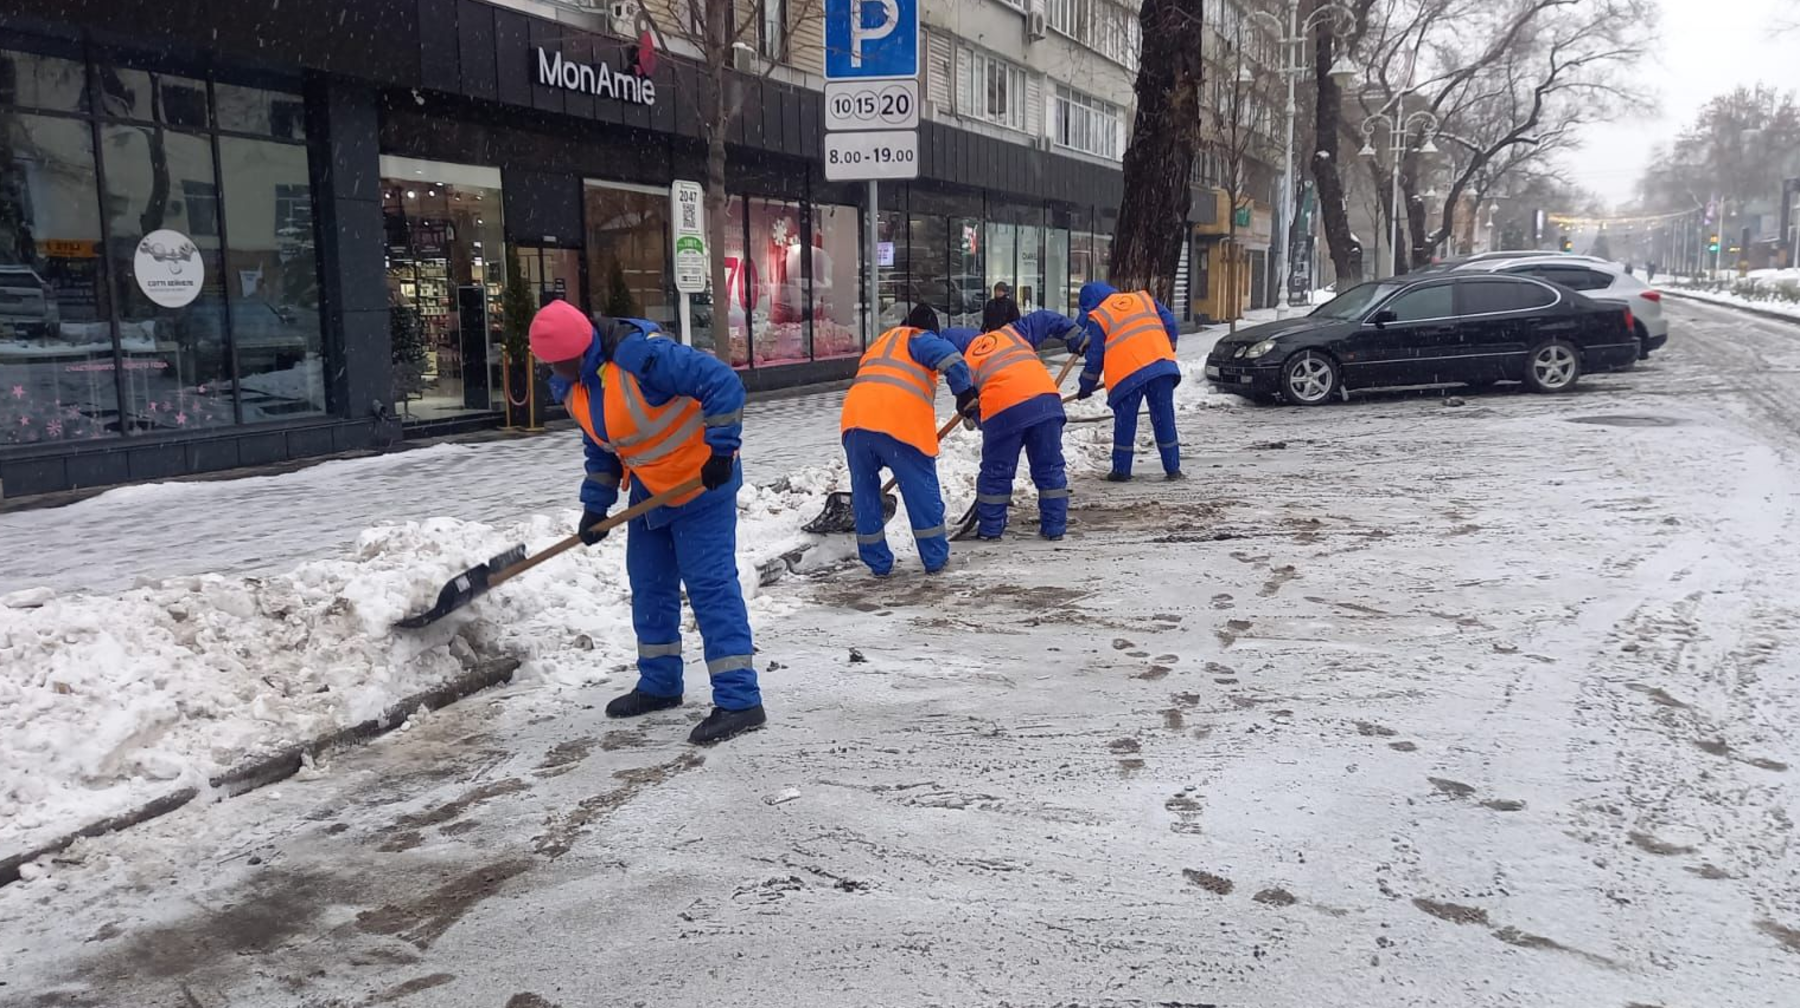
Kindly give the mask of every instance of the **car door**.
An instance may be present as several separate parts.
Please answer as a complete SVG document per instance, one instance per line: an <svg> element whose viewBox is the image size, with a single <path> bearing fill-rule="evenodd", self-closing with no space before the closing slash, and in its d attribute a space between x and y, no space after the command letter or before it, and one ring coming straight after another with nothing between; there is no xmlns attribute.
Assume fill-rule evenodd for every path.
<svg viewBox="0 0 1800 1008"><path fill-rule="evenodd" d="M1539 316L1556 303L1560 296L1554 287L1523 276L1509 275L1471 278L1459 285L1457 303L1467 341L1464 367L1470 380L1481 381L1515 377L1526 352L1540 340L1535 334L1542 328Z"/></svg>
<svg viewBox="0 0 1800 1008"><path fill-rule="evenodd" d="M1442 279L1410 287L1389 299L1374 315L1383 316L1391 312L1392 317L1378 326L1367 321L1355 339L1356 364L1346 364L1346 381L1355 387L1425 384L1444 379L1431 377L1441 371L1445 359L1456 355L1461 344L1456 323L1452 280Z"/></svg>

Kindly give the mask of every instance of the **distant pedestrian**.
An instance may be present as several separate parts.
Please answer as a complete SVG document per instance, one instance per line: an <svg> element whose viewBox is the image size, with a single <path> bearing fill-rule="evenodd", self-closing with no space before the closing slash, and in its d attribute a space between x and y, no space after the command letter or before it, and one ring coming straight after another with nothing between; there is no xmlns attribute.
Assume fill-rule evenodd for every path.
<svg viewBox="0 0 1800 1008"><path fill-rule="evenodd" d="M1658 269L1657 265L1653 262L1646 264L1646 281L1653 283Z"/></svg>
<svg viewBox="0 0 1800 1008"><path fill-rule="evenodd" d="M980 330L984 332L991 332L1020 319L1021 313L1008 285L1004 282L999 282L994 285L992 298L985 303Z"/></svg>
<svg viewBox="0 0 1800 1008"><path fill-rule="evenodd" d="M1624 270L1626 275L1629 276L1633 275L1633 265L1629 262L1624 263Z"/></svg>
<svg viewBox="0 0 1800 1008"><path fill-rule="evenodd" d="M1122 293L1104 282L1089 282L1082 287L1078 302L1083 313L1081 334L1069 345L1072 352L1086 354L1086 364L1080 378L1078 398L1088 398L1104 380L1114 417L1112 471L1105 477L1112 482L1129 482L1134 458L1139 406L1147 399L1156 441L1167 479L1182 479L1178 436L1175 425L1173 395L1182 375L1174 358L1179 326L1170 311L1144 291Z"/></svg>

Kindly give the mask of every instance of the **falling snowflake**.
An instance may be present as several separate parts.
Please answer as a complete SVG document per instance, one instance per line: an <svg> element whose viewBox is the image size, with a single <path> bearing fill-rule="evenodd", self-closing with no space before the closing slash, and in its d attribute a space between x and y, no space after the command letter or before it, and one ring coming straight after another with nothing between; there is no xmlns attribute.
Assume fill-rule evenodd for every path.
<svg viewBox="0 0 1800 1008"><path fill-rule="evenodd" d="M22 399L26 395L23 385L16 385L12 387L11 392L12 396L16 399Z"/></svg>

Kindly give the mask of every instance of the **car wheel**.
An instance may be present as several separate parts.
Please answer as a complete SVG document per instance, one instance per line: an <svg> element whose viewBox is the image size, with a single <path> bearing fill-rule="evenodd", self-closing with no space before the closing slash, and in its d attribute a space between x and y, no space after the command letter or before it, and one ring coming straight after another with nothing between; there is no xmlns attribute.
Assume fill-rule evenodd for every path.
<svg viewBox="0 0 1800 1008"><path fill-rule="evenodd" d="M1640 323L1635 323L1635 329L1639 347L1638 360L1646 360L1650 357L1651 351L1649 347L1649 335L1646 328Z"/></svg>
<svg viewBox="0 0 1800 1008"><path fill-rule="evenodd" d="M1326 403L1339 389L1340 379L1337 365L1330 357L1304 350L1283 363L1280 391L1283 400L1293 405L1314 406Z"/></svg>
<svg viewBox="0 0 1800 1008"><path fill-rule="evenodd" d="M1569 391L1579 383L1582 371L1579 353L1572 344L1558 339L1540 345L1531 351L1528 357L1524 377L1525 384L1534 392L1555 393Z"/></svg>

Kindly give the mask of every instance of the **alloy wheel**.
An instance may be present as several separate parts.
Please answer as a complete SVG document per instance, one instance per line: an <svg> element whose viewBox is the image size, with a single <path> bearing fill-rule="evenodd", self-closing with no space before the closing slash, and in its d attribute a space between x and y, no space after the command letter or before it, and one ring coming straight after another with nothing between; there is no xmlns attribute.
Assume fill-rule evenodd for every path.
<svg viewBox="0 0 1800 1008"><path fill-rule="evenodd" d="M1568 347L1558 344L1553 344L1540 349L1532 359L1531 366L1538 385L1547 390L1559 390L1569 386L1578 372L1578 361Z"/></svg>
<svg viewBox="0 0 1800 1008"><path fill-rule="evenodd" d="M1320 403L1330 396L1336 384L1336 377L1331 365L1327 360L1311 355L1306 355L1296 359L1287 366L1286 379L1289 394L1297 401L1308 404Z"/></svg>

